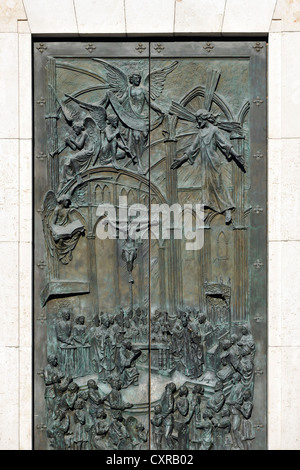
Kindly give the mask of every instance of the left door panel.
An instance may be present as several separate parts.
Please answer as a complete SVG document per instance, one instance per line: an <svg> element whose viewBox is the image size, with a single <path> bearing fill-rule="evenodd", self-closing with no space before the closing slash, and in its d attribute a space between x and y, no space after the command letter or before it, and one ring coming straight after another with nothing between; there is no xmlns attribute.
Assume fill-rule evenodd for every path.
<svg viewBox="0 0 300 470"><path fill-rule="evenodd" d="M149 445L149 273L148 209L150 191L149 180L149 122L148 91L142 82L149 74L149 43L56 42L34 43L34 332L34 449L39 450L56 450L147 449ZM139 212L140 226L130 226L130 221Z"/></svg>

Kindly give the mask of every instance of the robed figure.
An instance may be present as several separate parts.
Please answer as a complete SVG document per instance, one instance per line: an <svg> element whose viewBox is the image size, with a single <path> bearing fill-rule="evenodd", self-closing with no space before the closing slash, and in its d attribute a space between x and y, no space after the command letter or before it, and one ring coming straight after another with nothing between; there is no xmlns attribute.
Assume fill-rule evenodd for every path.
<svg viewBox="0 0 300 470"><path fill-rule="evenodd" d="M218 213L225 213L226 221L228 225L231 221L231 210L235 208L235 205L228 190L223 181L222 172L222 160L217 150L219 149L229 160L232 156L239 166L244 170L244 164L243 157L236 152L231 143L227 141L219 127L214 124L215 118L212 113L203 109L199 109L195 115L198 129L196 136L192 143L186 150L182 157L174 160L171 166L172 169L178 169L183 163L189 162L192 166L199 155L201 159L201 169L202 179L201 183L202 191L202 203L205 208L209 208Z"/></svg>

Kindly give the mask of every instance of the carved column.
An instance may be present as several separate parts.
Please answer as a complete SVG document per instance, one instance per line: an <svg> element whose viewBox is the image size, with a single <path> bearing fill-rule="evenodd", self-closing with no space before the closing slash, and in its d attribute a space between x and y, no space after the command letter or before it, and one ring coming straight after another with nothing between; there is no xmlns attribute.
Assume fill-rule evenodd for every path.
<svg viewBox="0 0 300 470"><path fill-rule="evenodd" d="M199 301L199 309L203 311L205 304L205 298L203 286L205 281L203 269L204 257L204 243L203 246L198 252L197 255L197 262L199 266L198 275L198 281Z"/></svg>
<svg viewBox="0 0 300 470"><path fill-rule="evenodd" d="M212 281L212 272L211 265L212 261L211 250L211 231L209 226L205 225L204 234L204 242L203 249L200 251L203 251L202 258L202 269L203 271L202 275L204 279L204 283L206 281Z"/></svg>
<svg viewBox="0 0 300 470"><path fill-rule="evenodd" d="M120 303L120 299L119 278L119 243L120 243L117 238L114 243L115 247L114 253L115 257L113 261L114 265L115 281L115 297L116 299L115 304L117 309L119 310L121 306ZM117 185L113 185L113 201L114 207L118 207L119 203L117 196L119 196L117 191L118 187Z"/></svg>
<svg viewBox="0 0 300 470"><path fill-rule="evenodd" d="M160 285L160 308L163 310L167 309L166 308L166 284L165 279L166 275L165 268L165 245L163 241L161 242L163 243L159 243L159 265Z"/></svg>
<svg viewBox="0 0 300 470"><path fill-rule="evenodd" d="M247 318L247 279L247 233L247 229L245 221L245 206L244 183L244 172L233 162L233 200L235 201L236 207L234 214L234 288L232 291L232 302L233 320L241 321ZM242 138L237 140L236 151L243 156L244 152L244 142Z"/></svg>
<svg viewBox="0 0 300 470"><path fill-rule="evenodd" d="M88 191L87 195L88 199L88 234L87 232L88 247L89 273L90 291L94 307L98 314L98 305L99 307L98 298L98 291L99 289L97 281L97 272L96 249L95 245L96 237L94 231L93 210L91 184L92 183L88 182Z"/></svg>
<svg viewBox="0 0 300 470"><path fill-rule="evenodd" d="M145 275L144 268L145 270L144 255L144 249L143 240L138 239L137 241L138 247L138 254L137 258L138 270L138 279L139 277L138 287L139 305L142 306L144 301L145 289Z"/></svg>
<svg viewBox="0 0 300 470"><path fill-rule="evenodd" d="M53 158L49 156L51 152L55 151L58 145L57 126L57 104L54 91L56 88L56 63L54 57L49 57L47 61L46 72L47 70L47 81L48 85L45 112L47 135L47 152L48 156L47 160L48 170L48 179L51 188L56 195L58 184L58 174L59 172L57 156ZM54 278L59 278L59 263L57 256L51 257L48 254L49 271L53 270Z"/></svg>
<svg viewBox="0 0 300 470"><path fill-rule="evenodd" d="M57 114L58 104L56 99L54 90L56 90L56 63L54 57L49 57L47 63L47 82L48 84L46 106L46 112L45 116L47 120L47 141L48 155L53 152L57 149L58 145L57 126ZM58 160L57 156L53 158L48 156L48 173L51 177L50 179L51 189L56 193L58 186L58 179L59 175Z"/></svg>
<svg viewBox="0 0 300 470"><path fill-rule="evenodd" d="M182 306L182 280L181 257L181 240L174 239L174 230L172 229L170 233L168 268L169 290L169 303L172 312L178 306ZM176 156L176 144L177 140L175 135L175 131L176 120L175 116L171 116L167 115L165 118L165 125L166 129L164 132L165 137L166 161L166 172L168 201L170 206L175 203L178 203L177 182L177 172L171 169L171 165Z"/></svg>

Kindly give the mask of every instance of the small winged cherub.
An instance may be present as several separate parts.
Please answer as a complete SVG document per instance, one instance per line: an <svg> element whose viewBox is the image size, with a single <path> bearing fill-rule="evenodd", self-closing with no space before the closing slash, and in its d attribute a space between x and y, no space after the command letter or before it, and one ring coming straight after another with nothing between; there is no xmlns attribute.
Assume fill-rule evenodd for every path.
<svg viewBox="0 0 300 470"><path fill-rule="evenodd" d="M146 148L150 129L149 116L149 107L155 111L158 115L154 125L156 128L162 121L165 113L154 102L162 94L167 76L176 68L178 62L174 61L169 65L161 69L150 72L143 78L139 72L134 72L128 76L125 72L118 67L100 59L95 60L101 63L105 68L107 72L107 81L110 87L103 99L96 108L105 109L110 105L124 128L126 133L124 145L133 161L136 161L138 165L138 171L142 174L148 173L143 168L141 161L144 152Z"/></svg>
<svg viewBox="0 0 300 470"><path fill-rule="evenodd" d="M46 194L43 202L42 211L42 218L44 235L48 251L52 257L57 256L59 261L64 264L68 264L72 259L72 253L76 246L80 237L84 233L85 228L80 219L76 215L77 211L71 207L71 200L69 196L64 194L56 198L54 192L50 190Z"/></svg>

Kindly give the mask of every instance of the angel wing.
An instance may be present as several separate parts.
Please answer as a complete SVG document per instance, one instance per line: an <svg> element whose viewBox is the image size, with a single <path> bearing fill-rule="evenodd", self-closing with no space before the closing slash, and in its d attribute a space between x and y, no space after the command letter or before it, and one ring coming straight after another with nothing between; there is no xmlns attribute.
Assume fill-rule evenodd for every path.
<svg viewBox="0 0 300 470"><path fill-rule="evenodd" d="M72 125L73 120L79 120L80 118L80 111L78 106L76 107L73 106L68 103L66 103L59 99L54 89L51 85L49 85L57 101L58 102L64 116L69 125Z"/></svg>
<svg viewBox="0 0 300 470"><path fill-rule="evenodd" d="M104 130L106 126L107 113L104 107L100 105L91 104L83 102L79 100L73 96L66 94L67 98L68 97L76 103L82 108L88 111L93 120L95 121L100 130Z"/></svg>
<svg viewBox="0 0 300 470"><path fill-rule="evenodd" d="M174 61L169 65L161 69L156 70L149 73L145 78L144 82L145 86L149 89L150 97L153 100L157 99L161 95L163 91L167 75L169 74L177 67L178 61Z"/></svg>
<svg viewBox="0 0 300 470"><path fill-rule="evenodd" d="M91 117L87 116L84 120L84 122L83 123L85 128L90 136L94 137L99 134L98 131L97 126L95 122Z"/></svg>
<svg viewBox="0 0 300 470"><path fill-rule="evenodd" d="M41 214L42 219L43 229L46 245L51 256L54 256L54 244L53 239L51 235L51 221L53 213L57 205L57 200L55 194L52 190L49 190L44 197Z"/></svg>
<svg viewBox="0 0 300 470"><path fill-rule="evenodd" d="M126 74L119 68L107 62L102 60L103 59L94 58L93 60L97 61L103 64L105 68L107 71L107 80L110 86L117 97L117 98L121 98L127 89L128 85L128 78Z"/></svg>
<svg viewBox="0 0 300 470"><path fill-rule="evenodd" d="M195 123L196 121L196 115L180 104L172 101L170 108L170 114L175 114L179 118L183 120ZM240 135L242 135L242 127L239 122L229 121L220 121L220 123L217 119L214 123L219 129L229 132L235 132Z"/></svg>
<svg viewBox="0 0 300 470"><path fill-rule="evenodd" d="M238 122L230 121L226 121L218 122L217 120L216 124L220 129L229 132L233 132L237 134L235 135L242 136L242 127L240 123Z"/></svg>

